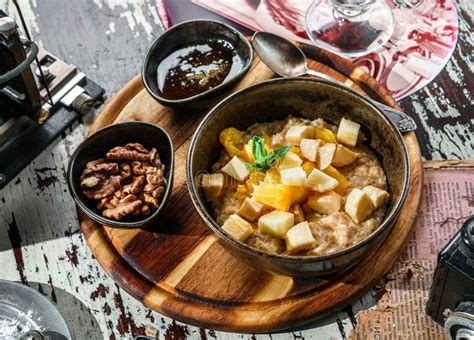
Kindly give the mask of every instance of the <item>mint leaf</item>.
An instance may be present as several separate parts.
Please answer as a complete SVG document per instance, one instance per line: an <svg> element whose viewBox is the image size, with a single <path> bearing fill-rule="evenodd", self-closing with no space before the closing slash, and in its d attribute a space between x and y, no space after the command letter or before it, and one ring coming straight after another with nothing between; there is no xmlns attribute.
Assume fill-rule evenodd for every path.
<svg viewBox="0 0 474 340"><path fill-rule="evenodd" d="M285 156L290 150L292 146L286 146L270 152L267 152L265 148L265 143L263 138L259 136L252 136L252 149L253 157L255 162L255 166L249 163L245 163L246 167L251 171L259 171L264 172L271 169L277 160Z"/></svg>

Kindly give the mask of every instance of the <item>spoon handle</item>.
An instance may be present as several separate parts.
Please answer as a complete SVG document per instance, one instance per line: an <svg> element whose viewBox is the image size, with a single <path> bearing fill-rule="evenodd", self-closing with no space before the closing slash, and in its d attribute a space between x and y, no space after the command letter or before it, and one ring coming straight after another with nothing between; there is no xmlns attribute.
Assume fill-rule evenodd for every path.
<svg viewBox="0 0 474 340"><path fill-rule="evenodd" d="M416 122L410 116L405 113L388 106L377 101L373 99L366 97L367 99L385 113L390 120L397 126L400 132L404 133L408 132L415 131L417 127ZM342 83L335 79L321 72L307 68L306 70L306 74L318 77L336 84L344 86L349 88L346 84Z"/></svg>

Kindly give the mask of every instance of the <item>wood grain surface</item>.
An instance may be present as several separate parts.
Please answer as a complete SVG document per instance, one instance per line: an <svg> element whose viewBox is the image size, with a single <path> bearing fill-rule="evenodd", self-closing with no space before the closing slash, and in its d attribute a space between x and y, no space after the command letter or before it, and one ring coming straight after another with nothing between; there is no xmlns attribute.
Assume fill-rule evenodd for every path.
<svg viewBox="0 0 474 340"><path fill-rule="evenodd" d="M379 295L376 291L370 291L361 298L320 320L305 327L267 334L241 334L221 332L190 326L161 315L146 307L118 286L98 264L80 232L75 206L68 192L64 174L71 153L84 138L96 114L91 114L56 140L47 148L6 187L0 191L0 261L2 265L1 278L21 282L39 290L55 304L66 319L71 330L77 339L129 339L133 336L148 333L158 333L160 339L256 339L260 340L307 339L346 339L358 323L357 312L373 306ZM76 65L90 77L106 89L108 98L112 97L140 71L141 63L148 47L162 29L154 0L51 0L45 1L19 0L34 39L54 54ZM446 67L428 86L401 101L400 105L415 118L419 126L417 133L423 157L427 159L444 160L474 159L473 104L472 22L474 15L472 0L460 0L455 2L459 15L460 34L457 47ZM0 7L16 16L12 0L0 0ZM195 13L187 10L186 16L174 19L183 21L191 16L200 17L213 16L202 11ZM170 15L174 7L189 0L169 0Z"/></svg>
<svg viewBox="0 0 474 340"><path fill-rule="evenodd" d="M100 225L81 213L81 228L89 245L97 260L119 285L150 308L175 319L197 326L227 331L248 332L263 332L294 327L317 318L349 303L375 285L390 268L403 250L412 229L421 200L422 174L422 163L417 140L414 133L405 134L404 138L409 152L411 164L411 186L407 200L401 212L401 217L384 244L377 251L351 270L327 279L299 279L275 275L256 270L228 253L213 237L195 209L187 190L185 165L190 140L204 113L192 112L179 114L155 101L143 87L140 77L136 77L115 96L98 117L91 128L90 134L110 124L129 121L145 121L154 123L166 129L172 137L175 148L175 178L174 189L164 217L151 228L130 230L116 229ZM395 102L375 80L346 60L319 49L312 48L312 53L321 60L329 60L348 77L319 62L310 61L310 67L334 77L363 94L360 84L378 94L390 105L395 106ZM237 86L235 91L276 76L257 57L250 71Z"/></svg>

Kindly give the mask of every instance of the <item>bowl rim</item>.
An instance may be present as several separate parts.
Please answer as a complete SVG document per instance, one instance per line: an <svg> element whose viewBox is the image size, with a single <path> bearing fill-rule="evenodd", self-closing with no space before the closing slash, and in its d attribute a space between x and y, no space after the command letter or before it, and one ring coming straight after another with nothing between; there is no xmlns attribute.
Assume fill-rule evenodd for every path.
<svg viewBox="0 0 474 340"><path fill-rule="evenodd" d="M147 91L152 97L161 102L168 104L186 104L213 94L232 84L243 77L250 69L253 64L254 56L254 52L250 42L243 34L231 26L220 21L207 19L192 19L177 24L168 29L155 39L148 50L142 65L141 72L142 81ZM211 23L218 24L238 37L242 41L249 51L249 57L241 71L236 74L231 78L221 83L217 86L213 88L200 93L193 96L180 99L167 99L152 90L148 82L146 75L146 70L150 60L152 53L154 53L157 47L161 42L180 28L184 26L192 26L201 23Z"/></svg>
<svg viewBox="0 0 474 340"><path fill-rule="evenodd" d="M77 147L69 159L68 167L66 175L66 179L69 191L77 206L89 217L100 224L116 228L126 228L131 229L140 228L154 219L162 211L170 197L173 185L174 169L174 148L172 140L168 132L158 125L152 123L137 121L132 121L108 125L98 130L91 135L86 137ZM128 126L137 125L148 126L154 128L165 136L171 150L170 155L170 164L165 164L168 168L167 185L160 206L151 214L144 219L131 222L124 222L103 217L96 212L85 205L80 198L81 193L76 191L73 184L74 178L72 178L73 167L78 156L87 146L93 138L96 138L120 126Z"/></svg>
<svg viewBox="0 0 474 340"><path fill-rule="evenodd" d="M390 228L396 221L402 207L406 200L410 186L411 171L410 170L410 161L407 149L402 136L400 132L393 122L378 108L362 95L346 87L324 80L306 77L291 77L287 78L277 78L264 81L250 86L238 91L227 97L214 106L202 120L194 134L188 152L186 165L188 190L195 208L208 227L222 239L229 244L251 255L263 257L268 259L283 260L298 263L312 263L316 261L321 261L330 260L353 252L361 248L383 233L386 228ZM389 214L385 215L383 220L376 230L368 236L357 243L348 247L328 254L320 255L286 255L270 253L265 252L252 247L245 243L236 240L226 233L222 229L208 212L205 206L201 201L198 194L191 174L193 169L192 162L197 141L198 136L205 127L207 122L214 116L224 107L235 98L259 88L273 85L281 83L303 83L318 84L331 87L337 91L341 91L348 95L360 100L370 109L376 112L394 131L402 149L405 160L406 167L404 171L403 189L400 196L393 209Z"/></svg>

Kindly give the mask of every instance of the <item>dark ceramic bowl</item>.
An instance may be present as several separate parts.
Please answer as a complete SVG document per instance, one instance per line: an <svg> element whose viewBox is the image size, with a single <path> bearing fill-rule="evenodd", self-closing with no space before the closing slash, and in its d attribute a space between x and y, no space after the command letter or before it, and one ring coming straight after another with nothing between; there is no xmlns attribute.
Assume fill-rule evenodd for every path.
<svg viewBox="0 0 474 340"><path fill-rule="evenodd" d="M144 61L142 69L142 79L145 87L151 96L163 105L172 107L176 109L185 109L202 110L210 108L225 96L225 91L228 90L238 82L249 70L253 61L253 50L248 40L239 32L233 28L223 23L210 20L194 20L187 21L172 27L155 40L149 50ZM175 100L164 98L160 93L157 82L157 67L162 60L173 52L184 45L195 43L195 42L213 38L222 39L230 43L242 60L244 65L241 71L231 78L226 80L219 85L211 89L196 95L182 99Z"/></svg>
<svg viewBox="0 0 474 340"><path fill-rule="evenodd" d="M366 99L350 90L328 82L306 78L295 78L291 79L276 79L261 83L239 91L222 101L207 114L195 133L189 150L187 162L187 177L189 190L194 204L201 216L223 245L234 254L259 269L291 276L318 276L334 272L356 263L381 245L394 225L406 197L409 185L409 160L406 148L401 135L393 123ZM217 161L223 148L219 141L219 132L231 126L243 131L253 124L283 119L289 114L310 119L320 117L337 125L343 116L362 124L361 129L368 138L366 144L379 156L386 173L391 197L386 215L380 227L364 240L348 248L330 254L319 256L294 256L270 254L258 250L236 240L223 231L213 218L196 177L203 172L209 171L211 165Z"/></svg>
<svg viewBox="0 0 474 340"><path fill-rule="evenodd" d="M165 207L171 194L173 184L174 152L172 141L170 137L166 131L157 125L141 122L127 122L108 126L98 131L89 137L79 145L72 155L69 162L67 173L67 181L69 190L80 210L96 222L112 227L123 228L135 228L146 227L156 220ZM167 181L167 186L162 198L160 206L151 215L144 217L135 217L125 220L115 220L103 217L96 208L97 201L88 199L82 192L80 185L80 177L85 167L86 163L94 159L103 158L107 151L116 146L120 146L137 141L150 150L154 146L158 151L162 162L165 166L165 177Z"/></svg>

